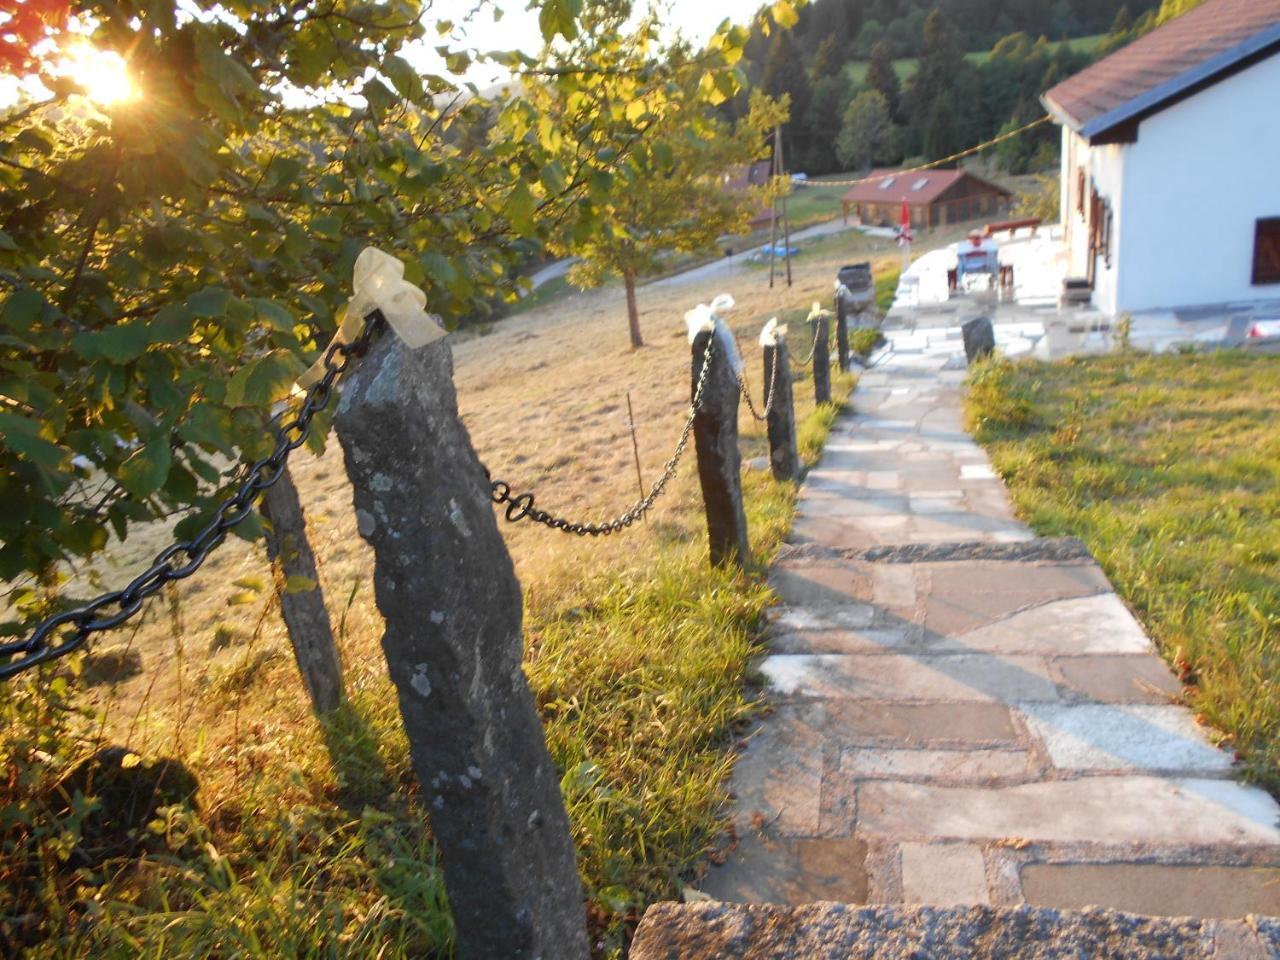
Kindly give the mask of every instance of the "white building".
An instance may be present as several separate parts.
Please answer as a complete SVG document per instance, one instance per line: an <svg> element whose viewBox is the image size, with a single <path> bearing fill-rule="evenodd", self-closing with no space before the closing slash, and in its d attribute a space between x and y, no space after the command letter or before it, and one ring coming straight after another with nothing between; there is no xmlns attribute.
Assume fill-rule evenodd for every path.
<svg viewBox="0 0 1280 960"><path fill-rule="evenodd" d="M1062 128L1061 208L1068 277L1089 281L1093 305L1107 314L1280 299L1280 0L1209 0L1155 30L1049 90L1042 101Z"/></svg>

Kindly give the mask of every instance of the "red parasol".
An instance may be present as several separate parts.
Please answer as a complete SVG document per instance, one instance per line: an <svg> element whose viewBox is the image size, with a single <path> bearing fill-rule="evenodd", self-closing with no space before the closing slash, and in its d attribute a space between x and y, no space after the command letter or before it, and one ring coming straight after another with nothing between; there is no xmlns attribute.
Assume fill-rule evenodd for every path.
<svg viewBox="0 0 1280 960"><path fill-rule="evenodd" d="M902 199L900 215L899 230L899 239L901 243L908 244L912 242L911 221L909 207L905 195Z"/></svg>

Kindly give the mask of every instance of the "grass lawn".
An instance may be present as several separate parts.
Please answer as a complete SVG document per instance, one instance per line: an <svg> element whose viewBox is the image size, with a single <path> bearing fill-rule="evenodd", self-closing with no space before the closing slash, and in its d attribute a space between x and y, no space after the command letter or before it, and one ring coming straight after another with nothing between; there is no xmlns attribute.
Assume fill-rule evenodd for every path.
<svg viewBox="0 0 1280 960"><path fill-rule="evenodd" d="M1094 52L1106 38L1105 33L1069 39L1064 44L1074 52ZM901 58L893 60L893 68L900 81L906 81L914 75L918 67L918 58ZM845 67L846 76L854 83L860 84L864 82L870 61L862 60L848 62ZM978 51L965 54L966 60L975 65L982 65L992 57L990 51ZM1062 41L1050 43L1050 47L1055 49L1063 45Z"/></svg>
<svg viewBox="0 0 1280 960"><path fill-rule="evenodd" d="M383 625L372 597L371 553L358 536L339 445L331 442L321 457L300 450L292 462L344 666L351 705L325 725L312 717L282 627L261 545L229 540L199 573L156 600L135 629L96 640L93 655L42 696L27 679L8 683L0 703L0 764L14 774L0 781L0 919L22 917L41 938L31 957L448 957L453 935L429 831L379 646ZM617 956L645 905L678 895L721 827L734 732L753 707L746 674L770 595L760 574L790 523L797 488L752 469L743 478L755 565L746 575L711 569L692 452L648 520L616 538L576 538L527 524L501 525L525 592L525 666L562 779L599 956ZM799 321L815 298L826 302L839 264L869 255L859 234L848 234L796 262L794 287L770 287L760 274L639 291L645 348L629 350L624 297L616 285L551 302L452 340L460 411L482 460L515 488L536 490L540 507L578 519L613 517L637 498L626 402L633 401L643 473L650 483L670 454L688 408L690 355L682 312L727 290L738 302L728 319L738 337L757 397L764 374L756 336L768 317ZM117 857L90 871L67 864L71 821L46 810L48 784L99 744L126 744L142 758L180 757L199 781L198 808L169 807L154 823L144 857ZM98 583L126 582L168 539L164 525L138 530L94 568L79 571L64 588L84 596ZM814 460L836 408L815 408L810 371L797 368L795 394L804 458ZM740 426L744 461L767 453L765 431L744 412ZM141 667L103 680L106 655L127 646ZM788 345L797 359L810 348L806 325L792 321ZM90 712L82 719L53 708L44 696ZM837 377L832 392L847 397L854 379Z"/></svg>
<svg viewBox="0 0 1280 960"><path fill-rule="evenodd" d="M1200 355L1118 355L1048 364L996 362L973 375L968 402L969 422L1009 485L1017 510L1040 535L1074 535L1084 540L1169 662L1188 680L1191 705L1241 754L1247 776L1280 794L1280 418L1280 359L1240 351Z"/></svg>

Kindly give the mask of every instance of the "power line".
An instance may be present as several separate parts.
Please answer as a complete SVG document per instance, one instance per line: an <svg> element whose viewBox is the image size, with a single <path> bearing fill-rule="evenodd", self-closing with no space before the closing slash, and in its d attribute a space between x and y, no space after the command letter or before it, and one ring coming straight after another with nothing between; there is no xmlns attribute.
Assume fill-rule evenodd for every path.
<svg viewBox="0 0 1280 960"><path fill-rule="evenodd" d="M895 170L888 173L848 180L810 180L792 181L799 186L825 186L836 185L851 186L863 183L882 180L889 176L899 176L930 169L969 156L994 145L1017 136L1050 120L1050 116L1046 114L1038 119L970 148L930 162L902 170Z"/></svg>

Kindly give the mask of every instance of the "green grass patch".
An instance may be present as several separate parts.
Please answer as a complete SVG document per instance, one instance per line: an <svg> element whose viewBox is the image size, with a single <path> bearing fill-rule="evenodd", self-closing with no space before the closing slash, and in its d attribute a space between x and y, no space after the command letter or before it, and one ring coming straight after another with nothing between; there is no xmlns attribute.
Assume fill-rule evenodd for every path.
<svg viewBox="0 0 1280 960"><path fill-rule="evenodd" d="M1073 535L1084 540L1169 662L1191 682L1190 703L1242 756L1246 776L1280 793L1280 419L1280 360L1239 351L1208 354L1150 356L1129 353L1050 364L997 362L980 367L972 377L966 411L969 424L1008 483L1018 512L1042 535Z"/></svg>
<svg viewBox="0 0 1280 960"><path fill-rule="evenodd" d="M875 301L878 308L882 313L887 312L893 304L901 272L901 263L878 264L874 275L875 291Z"/></svg>

